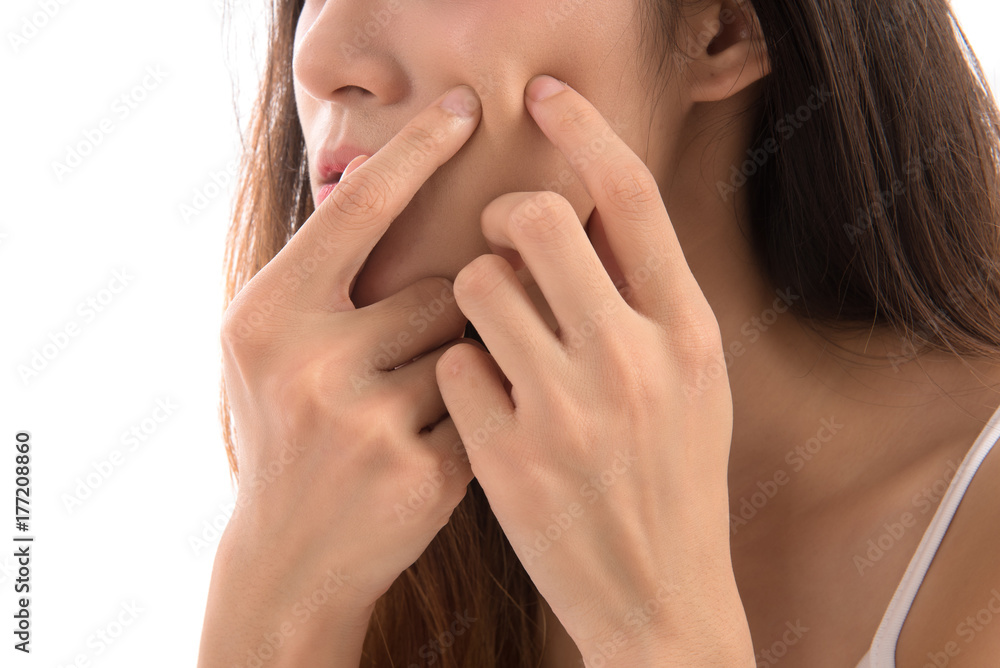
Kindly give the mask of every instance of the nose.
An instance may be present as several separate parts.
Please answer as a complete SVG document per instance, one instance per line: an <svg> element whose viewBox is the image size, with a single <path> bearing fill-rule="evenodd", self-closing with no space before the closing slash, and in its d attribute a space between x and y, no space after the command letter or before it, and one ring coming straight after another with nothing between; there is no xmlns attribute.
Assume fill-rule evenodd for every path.
<svg viewBox="0 0 1000 668"><path fill-rule="evenodd" d="M397 27L406 24L400 11L390 15L384 7L380 12L372 9L372 4L349 0L327 0L315 8L315 3L306 3L297 21L293 57L293 76L303 90L316 99L326 101L344 101L350 97L373 98L381 104L392 104L405 94L406 79L394 48L399 43L394 34Z"/></svg>

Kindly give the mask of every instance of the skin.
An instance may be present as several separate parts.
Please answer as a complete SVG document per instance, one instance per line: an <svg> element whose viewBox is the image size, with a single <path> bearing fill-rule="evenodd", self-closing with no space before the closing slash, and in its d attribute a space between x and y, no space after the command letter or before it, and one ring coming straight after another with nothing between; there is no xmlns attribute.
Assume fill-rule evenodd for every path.
<svg viewBox="0 0 1000 668"><path fill-rule="evenodd" d="M621 285L624 275L611 249L617 240L611 202L604 209L566 155L589 145L612 146L588 160L592 175L613 159L628 159L636 175L644 165L655 180L665 211L646 214L675 233L688 275L674 267L667 280L631 293L629 305L651 314L659 293L667 304L708 305L697 313L698 325L719 331L713 348L727 373L706 382L704 395L730 404L699 404L704 411L685 424L704 455L704 479L713 496L700 506L716 528L779 469L789 474L788 482L752 519L713 538L711 555L725 553L740 593L734 600L721 572L710 578L736 634L743 614L759 652L781 638L787 621L799 619L811 630L788 649L782 665L850 666L862 656L933 512L918 513L916 525L863 577L851 561L883 525L910 509L913 495L942 476L948 461L959 462L999 403L1000 365L923 351L918 358L894 333L875 329L828 335L847 350L838 352L786 312L751 341L744 327L775 306L776 292L766 283L738 226L747 192L723 202L716 187L745 156L752 119L740 113L757 94L755 83L769 71L766 58L758 59L741 22L719 20L729 3L706 2L688 17L681 39L690 59L666 81L661 104L653 108L647 93L656 83L637 64L643 49L633 2L596 1L571 5L571 15L552 25L563 3L553 0L498 3L403 3L368 45L355 42L355 29L372 19L373 9L361 3L308 1L296 34L294 91L311 165L317 150L341 136L360 146L381 147L424 107L456 83L473 86L482 102L482 118L469 141L428 179L374 247L355 281L351 297L357 307L375 303L426 276L454 278L456 298L497 359L469 345L458 345L437 364L441 392L464 438L488 410L503 405L501 374L514 383L514 405L527 406L546 376L534 377L516 365L516 345L540 350L563 322L556 315L579 283L552 283L548 296L532 276L559 257L516 231L513 213L530 192L556 192L564 202L550 217L573 243L567 266L590 266L588 286ZM983 463L913 606L898 647L898 665L917 665L951 638L962 610L978 610L1000 577L980 528L995 520L1000 474L995 453ZM547 668L577 665L598 650L582 638L601 625L596 617L570 613L582 592L558 579L557 550L528 570L547 601ZM527 536L537 527L504 492L517 482L511 462L488 454L553 442L540 423L523 420L468 456L508 535ZM532 110L523 93L530 78L542 72L566 81L608 124L586 123L574 137L551 129L585 105L575 98L549 113ZM979 665L1000 650L1000 628L980 633L949 666ZM829 417L838 425L822 449L797 471L787 458L790 450L809 441ZM600 543L600 517L587 516L593 542L568 536L556 545L584 549L605 565L617 563ZM672 348L627 351L669 378ZM529 319L538 310L534 326L512 327L489 315L509 308ZM614 337L640 343L635 319L614 319ZM580 375L591 399L615 395L615 385ZM571 231L581 225L608 274L602 275ZM651 317L666 334L679 330L664 310ZM636 566L635 595L656 578ZM731 418L731 434L710 425ZM356 57L344 56L344 43L357 45ZM622 139L619 146L603 133L608 126ZM579 480L561 471L568 491ZM555 443L556 452L571 452L572 443ZM861 353L892 359L872 364ZM656 249L671 251L669 234Z"/></svg>

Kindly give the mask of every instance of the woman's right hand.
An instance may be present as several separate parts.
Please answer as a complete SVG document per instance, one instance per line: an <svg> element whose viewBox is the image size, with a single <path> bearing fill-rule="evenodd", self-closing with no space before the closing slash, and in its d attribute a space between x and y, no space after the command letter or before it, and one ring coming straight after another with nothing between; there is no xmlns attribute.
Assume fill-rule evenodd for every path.
<svg viewBox="0 0 1000 668"><path fill-rule="evenodd" d="M423 111L372 157L354 159L339 183L279 253L248 282L225 311L222 333L224 378L235 424L239 481L236 507L220 543L206 618L221 620L203 631L203 650L208 635L227 632L223 620L236 612L249 617L254 606L273 616L278 609L294 628L296 603L315 608L317 600L327 600L330 619L353 609L370 611L400 573L414 562L449 519L473 477L461 440L438 391L434 366L447 347L461 339L466 320L454 300L449 279L427 277L381 301L357 310L350 299L354 281L372 248L428 177L459 150L474 130L480 114L478 97L466 86L471 99L463 104L472 114L466 119L439 106L445 95ZM235 594L240 587L251 587L253 593Z"/></svg>

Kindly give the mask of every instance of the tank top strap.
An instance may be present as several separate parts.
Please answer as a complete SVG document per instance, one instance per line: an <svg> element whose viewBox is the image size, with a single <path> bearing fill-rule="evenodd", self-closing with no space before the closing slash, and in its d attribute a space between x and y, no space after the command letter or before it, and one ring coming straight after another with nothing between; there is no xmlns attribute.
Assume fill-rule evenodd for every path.
<svg viewBox="0 0 1000 668"><path fill-rule="evenodd" d="M916 550L910 561L899 585L884 614L868 652L859 664L857 668L895 668L895 655L897 642L905 620L924 578L957 509L973 477L986 456L1000 437L1000 407L998 407L959 466Z"/></svg>

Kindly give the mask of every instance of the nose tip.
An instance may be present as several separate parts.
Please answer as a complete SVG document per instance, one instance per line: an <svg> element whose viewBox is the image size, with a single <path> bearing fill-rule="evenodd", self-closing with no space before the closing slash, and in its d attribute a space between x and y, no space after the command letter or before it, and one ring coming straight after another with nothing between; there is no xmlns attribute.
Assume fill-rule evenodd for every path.
<svg viewBox="0 0 1000 668"><path fill-rule="evenodd" d="M295 28L298 37L292 56L292 72L297 88L318 100L332 102L342 99L390 104L402 94L406 83L406 74L399 61L396 46L400 40L384 31L379 40L366 40L359 42L354 34L366 20L368 10L358 6L364 3L335 2L320 3L321 9L304 9Z"/></svg>

